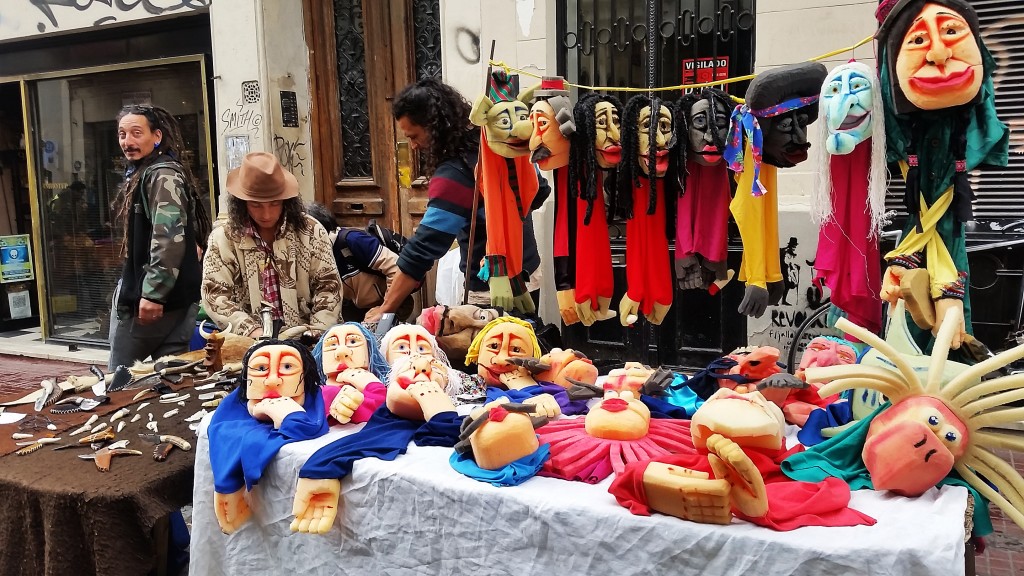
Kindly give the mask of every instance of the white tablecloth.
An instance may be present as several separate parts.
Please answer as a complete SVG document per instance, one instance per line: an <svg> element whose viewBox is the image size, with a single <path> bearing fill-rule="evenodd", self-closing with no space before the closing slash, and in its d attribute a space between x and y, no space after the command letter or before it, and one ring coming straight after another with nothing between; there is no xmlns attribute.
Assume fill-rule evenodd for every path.
<svg viewBox="0 0 1024 576"><path fill-rule="evenodd" d="M254 518L231 537L220 532L212 507L213 486L205 419L200 429L196 460L190 574L198 576L273 574L333 575L466 574L538 575L587 574L615 576L667 574L703 576L714 575L964 575L966 489L959 487L936 488L915 500L872 491L854 492L851 506L877 519L875 527L807 528L779 533L735 519L727 526L697 524L666 516L637 517L618 505L607 491L610 478L596 486L537 476L518 487L498 488L459 475L447 464L451 449L413 446L393 463L370 458L359 461L343 484L341 511L331 531L324 536L292 533L289 528L294 490L299 468L316 449L345 434L336 427L324 438L284 446L253 492Z"/></svg>

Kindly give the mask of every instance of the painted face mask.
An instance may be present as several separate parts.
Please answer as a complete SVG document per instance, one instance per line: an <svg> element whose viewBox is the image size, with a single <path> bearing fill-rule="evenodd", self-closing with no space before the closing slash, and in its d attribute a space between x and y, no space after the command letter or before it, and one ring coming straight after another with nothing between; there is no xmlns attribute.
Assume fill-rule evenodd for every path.
<svg viewBox="0 0 1024 576"><path fill-rule="evenodd" d="M842 155L851 153L857 145L871 137L874 105L873 90L874 78L857 70L841 67L831 72L821 96L826 117L827 135L825 146L829 154Z"/></svg>
<svg viewBox="0 0 1024 576"><path fill-rule="evenodd" d="M935 110L957 106L971 102L978 94L984 77L982 55L974 32L965 17L956 10L938 3L927 3L910 24L902 39L895 63L895 73L901 90L909 103L923 110Z"/></svg>
<svg viewBox="0 0 1024 576"><path fill-rule="evenodd" d="M596 133L595 140L596 162L602 169L610 169L616 167L621 160L620 119L618 110L611 102L599 101L594 107Z"/></svg>
<svg viewBox="0 0 1024 576"><path fill-rule="evenodd" d="M715 100L713 108L711 102L705 97L693 103L689 113L688 132L687 136L690 155L697 163L707 166L716 165L722 161L722 148L715 143L725 143L729 128L730 110L722 103Z"/></svg>
<svg viewBox="0 0 1024 576"><path fill-rule="evenodd" d="M324 373L329 377L346 369L353 368L369 369L369 351L366 339L358 327L352 324L346 323L331 328L325 336L323 342L322 368Z"/></svg>
<svg viewBox="0 0 1024 576"><path fill-rule="evenodd" d="M663 177L667 171L669 162L668 150L673 143L673 129L671 111L665 106L660 106L657 118L652 118L651 107L647 106L640 110L638 122L638 150L637 159L644 174L650 174L649 155L652 143L651 138L651 124L655 123L654 129L655 167L655 176Z"/></svg>
<svg viewBox="0 0 1024 576"><path fill-rule="evenodd" d="M246 396L250 410L261 400L282 397L291 398L301 405L304 400L303 364L299 352L290 345L267 345L254 351L249 357L245 367L246 389Z"/></svg>

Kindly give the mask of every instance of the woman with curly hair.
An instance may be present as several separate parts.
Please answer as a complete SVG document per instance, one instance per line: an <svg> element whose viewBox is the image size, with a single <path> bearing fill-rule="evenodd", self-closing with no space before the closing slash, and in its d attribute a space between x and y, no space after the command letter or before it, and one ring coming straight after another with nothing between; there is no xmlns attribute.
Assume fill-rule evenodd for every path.
<svg viewBox="0 0 1024 576"><path fill-rule="evenodd" d="M313 337L340 322L342 302L342 286L327 232L321 224L305 212L295 177L284 169L273 154L258 151L247 155L239 168L228 174L226 186L229 192L226 224L214 230L210 237L203 268L202 297L204 308L212 320L225 329L230 325L231 332L252 337L272 336L264 333L260 316L263 302L269 303L276 328L306 327Z"/></svg>
<svg viewBox="0 0 1024 576"><path fill-rule="evenodd" d="M456 89L436 79L425 78L402 89L394 99L393 115L413 150L420 150L420 172L429 176L427 209L413 236L403 248L398 259L399 270L385 295L383 304L367 313L364 322L375 322L385 313L396 311L406 297L413 293L435 262L447 252L456 238L461 250L460 270L469 276L470 302L489 303L488 284L477 277L486 246L485 216L483 202L479 203L472 257L467 257L475 182L474 170L478 157L480 132L469 120L471 105ZM532 275L539 270L540 260L533 231L532 220L528 218L524 224L523 269ZM550 194L550 190L543 178L533 208L539 207ZM527 285L531 291L537 287L537 279L533 277Z"/></svg>

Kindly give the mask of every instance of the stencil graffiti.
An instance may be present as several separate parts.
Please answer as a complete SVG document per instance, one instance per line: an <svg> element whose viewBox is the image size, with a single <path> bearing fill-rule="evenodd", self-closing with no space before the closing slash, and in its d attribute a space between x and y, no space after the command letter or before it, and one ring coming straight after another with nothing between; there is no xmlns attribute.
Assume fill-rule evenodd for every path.
<svg viewBox="0 0 1024 576"><path fill-rule="evenodd" d="M304 170L304 164L307 158L301 154L306 144L298 141L290 141L280 136L274 136L273 140L275 153L279 161L284 168L297 175L305 175Z"/></svg>
<svg viewBox="0 0 1024 576"><path fill-rule="evenodd" d="M50 26L56 28L60 27L58 16L62 11L66 12L72 9L78 12L102 10L107 13L114 10L115 14L105 14L101 16L97 14L97 18L92 25L97 26L117 20L117 13L128 13L138 10L153 16L180 10L195 10L209 7L213 0L29 0L32 5L39 9L49 22ZM41 22L37 25L39 32L43 32L47 29L45 23Z"/></svg>

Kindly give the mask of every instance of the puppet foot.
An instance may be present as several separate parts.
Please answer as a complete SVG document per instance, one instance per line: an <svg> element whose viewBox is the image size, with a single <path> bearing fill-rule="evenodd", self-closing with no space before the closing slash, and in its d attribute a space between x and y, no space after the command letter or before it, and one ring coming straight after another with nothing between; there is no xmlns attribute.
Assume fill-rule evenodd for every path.
<svg viewBox="0 0 1024 576"><path fill-rule="evenodd" d="M297 485L295 498L293 504L293 514L295 518L290 525L290 529L295 532L326 534L331 528L337 515L340 499L341 481L334 479L324 479L320 480L304 478L299 478Z"/></svg>
<svg viewBox="0 0 1024 576"><path fill-rule="evenodd" d="M226 534L231 534L238 530L251 516L251 510L245 497L245 487L229 494L214 492L214 504L216 517L222 531Z"/></svg>
<svg viewBox="0 0 1024 576"><path fill-rule="evenodd" d="M709 460L716 477L727 480L733 487L730 493L732 504L746 516L755 517L764 516L768 511L767 495L764 480L756 466L738 444L720 435L715 434L708 438L707 445L709 452Z"/></svg>

